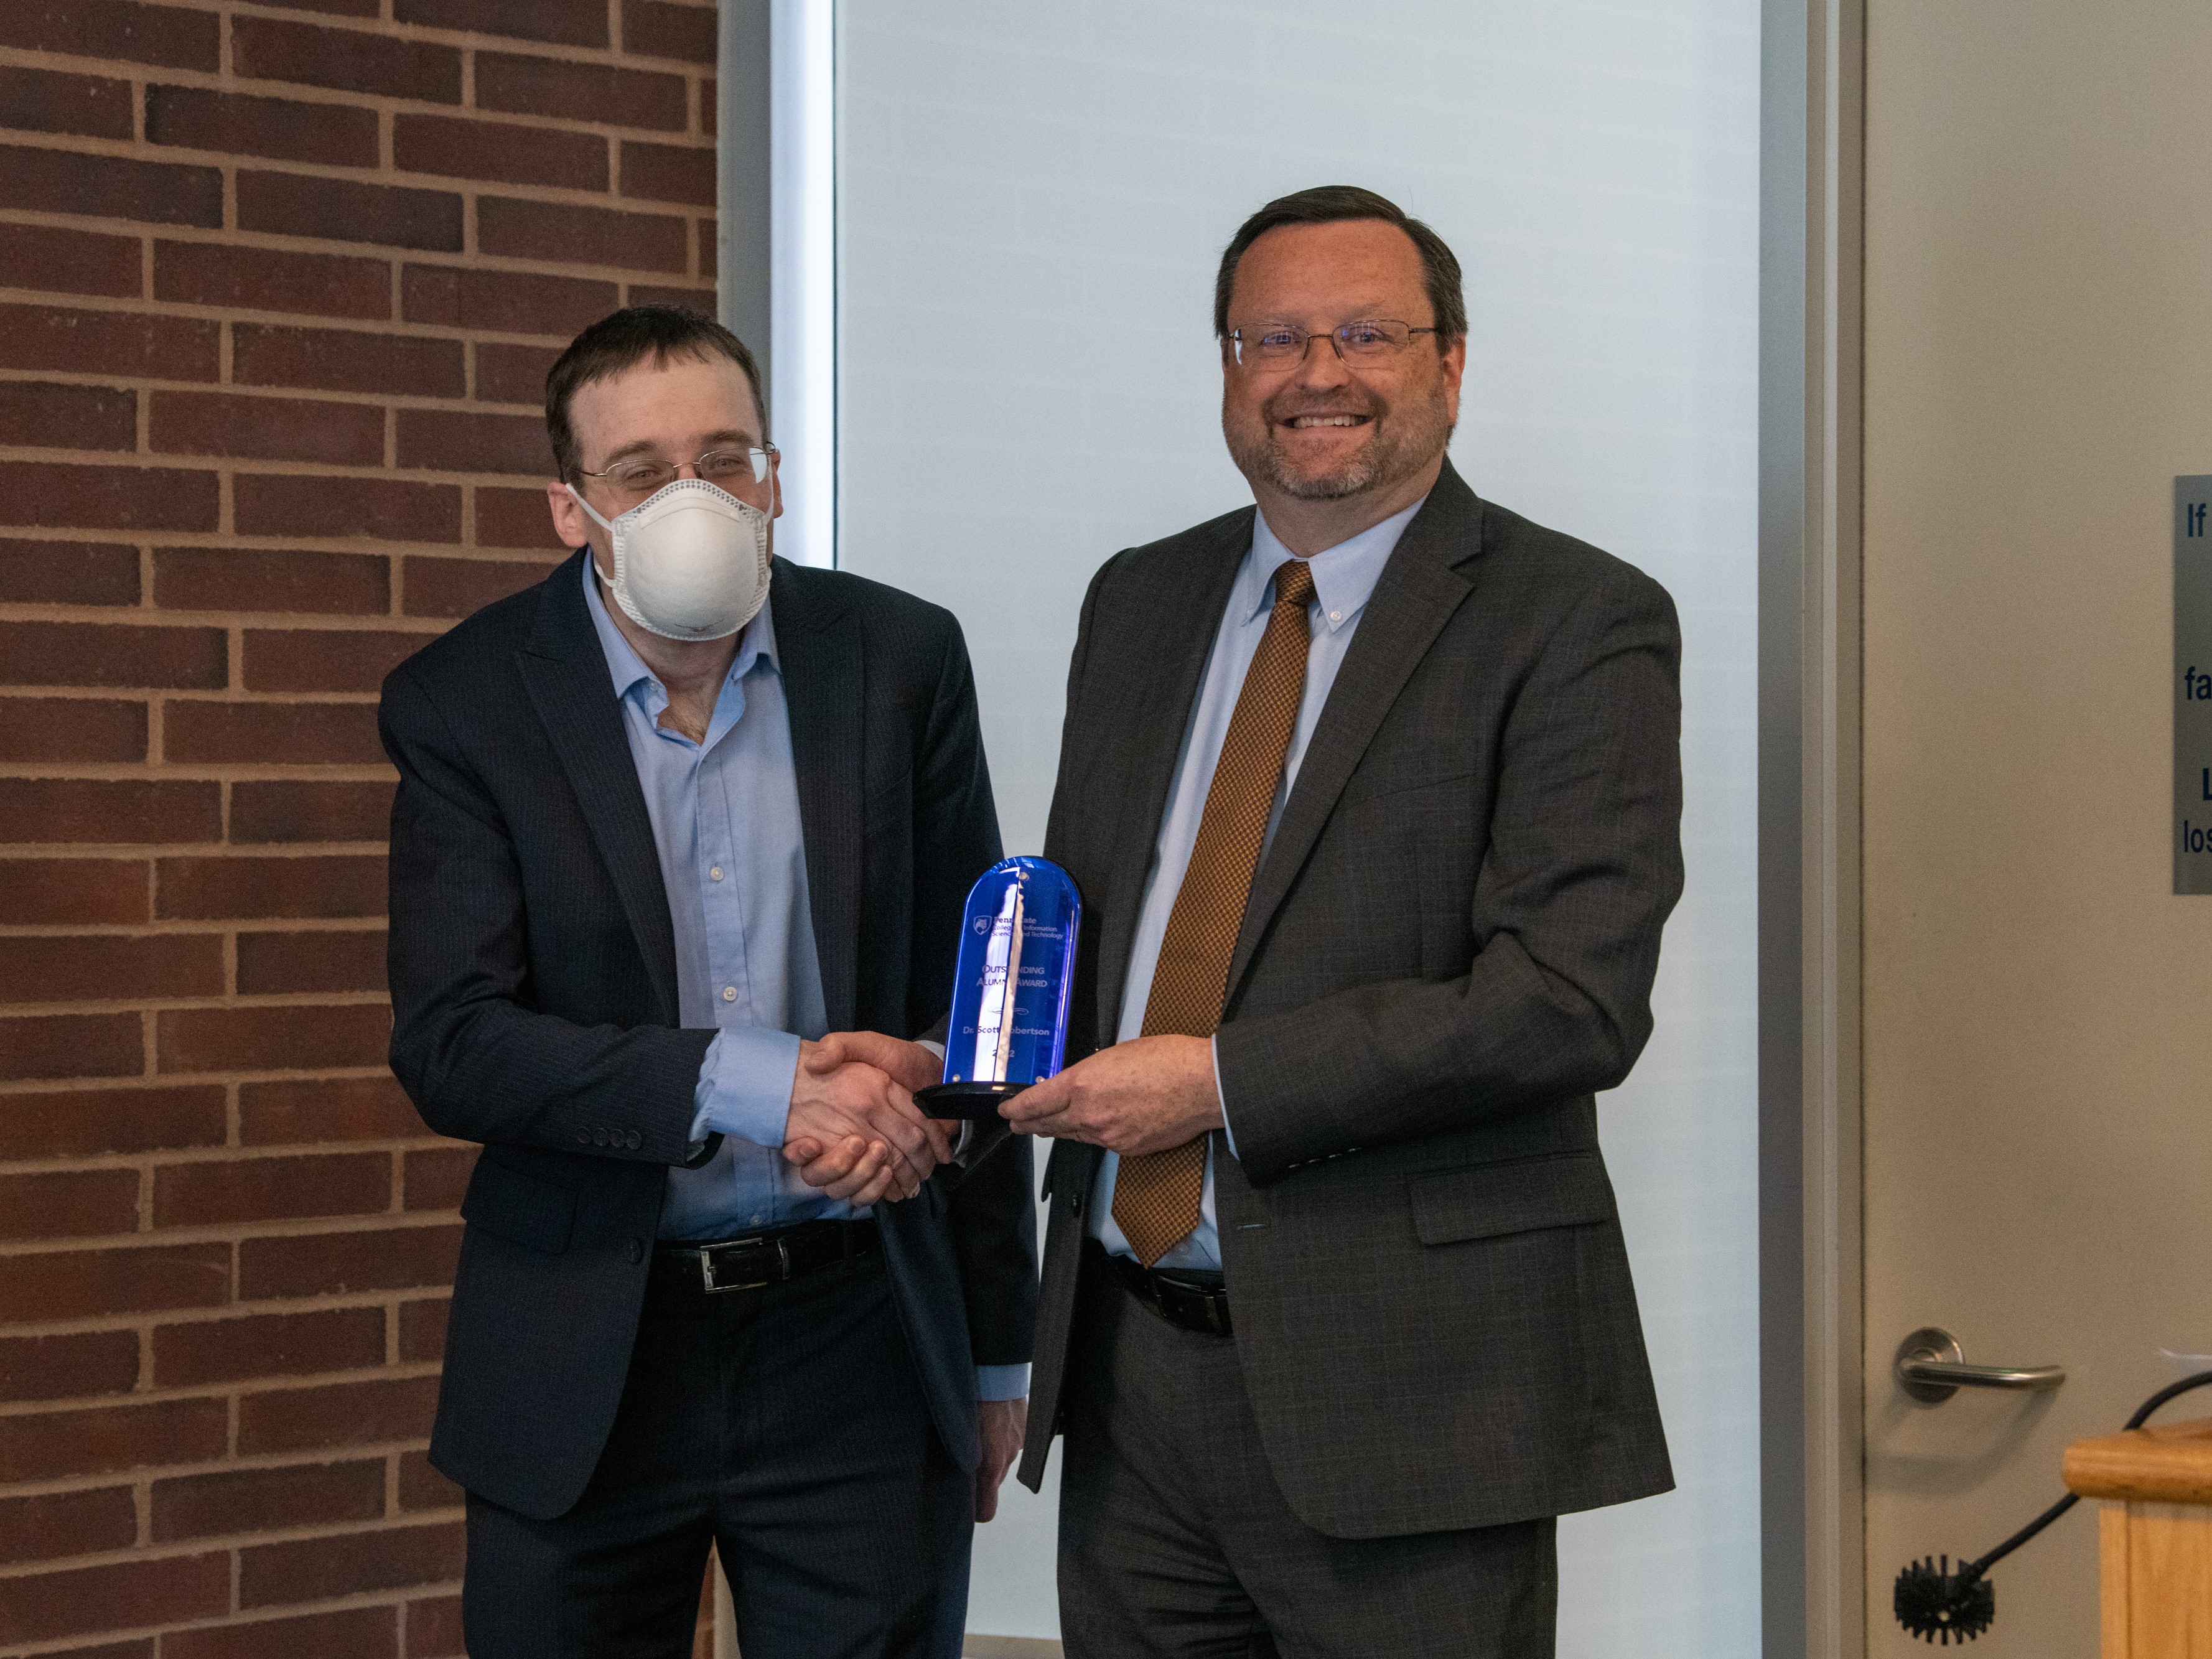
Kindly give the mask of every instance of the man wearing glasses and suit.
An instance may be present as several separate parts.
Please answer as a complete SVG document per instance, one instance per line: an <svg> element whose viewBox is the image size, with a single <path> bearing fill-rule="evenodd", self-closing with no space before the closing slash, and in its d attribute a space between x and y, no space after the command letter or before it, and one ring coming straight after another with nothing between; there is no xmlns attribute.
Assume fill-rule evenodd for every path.
<svg viewBox="0 0 2212 1659"><path fill-rule="evenodd" d="M478 612L393 672L385 684L381 731L400 779L392 823L392 1067L433 1128L485 1145L469 1189L432 1460L468 1492L465 1630L475 1659L677 1659L688 1654L709 1541L730 1578L747 1659L954 1659L962 1641L970 1539L1020 1441L1036 1282L1027 1145L962 1147L910 1099L939 1063L915 1038L944 1018L967 888L1000 854L967 656L950 615L876 583L770 561L769 524L781 507L754 360L732 334L693 313L646 306L586 328L548 376L553 523L576 555L538 586Z"/></svg>
<svg viewBox="0 0 2212 1659"><path fill-rule="evenodd" d="M1073 873L1087 906L1066 1070L1006 1107L1016 1128L1054 1138L1032 1432L1020 1477L1035 1486L1054 1430L1066 1434L1060 1534L1062 1623L1071 1656L1539 1656L1553 1649L1556 1515L1663 1492L1672 1481L1592 1097L1623 1080L1644 1042L1662 923L1680 892L1678 628L1665 592L1628 565L1476 497L1446 459L1466 352L1459 264L1436 234L1371 191L1330 186L1272 202L1237 232L1215 289L1225 440L1258 504L1107 562L1083 605L1045 854Z"/></svg>

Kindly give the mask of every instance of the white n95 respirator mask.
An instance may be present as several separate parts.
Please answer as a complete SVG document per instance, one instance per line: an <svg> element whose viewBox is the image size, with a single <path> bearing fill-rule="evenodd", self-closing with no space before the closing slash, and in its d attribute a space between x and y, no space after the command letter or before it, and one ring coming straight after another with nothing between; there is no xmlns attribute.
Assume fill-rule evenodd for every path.
<svg viewBox="0 0 2212 1659"><path fill-rule="evenodd" d="M661 637L687 641L720 639L738 632L759 611L768 597L770 574L769 514L702 479L679 477L611 521L599 514L572 486L571 498L611 535L613 567L611 591L622 611L639 626Z"/></svg>

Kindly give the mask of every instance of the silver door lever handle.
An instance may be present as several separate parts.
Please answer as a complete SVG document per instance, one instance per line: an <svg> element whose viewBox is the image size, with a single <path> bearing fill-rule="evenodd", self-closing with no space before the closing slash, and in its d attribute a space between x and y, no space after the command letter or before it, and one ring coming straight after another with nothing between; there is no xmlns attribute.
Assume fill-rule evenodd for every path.
<svg viewBox="0 0 2212 1659"><path fill-rule="evenodd" d="M1899 1346L1893 1362L1893 1372L1902 1389L1913 1399L1930 1404L1948 1401L1962 1387L2032 1391L2053 1389L2064 1383L2066 1374L2063 1365L2008 1367L1966 1364L1958 1340L1942 1328L1928 1327L1911 1333Z"/></svg>

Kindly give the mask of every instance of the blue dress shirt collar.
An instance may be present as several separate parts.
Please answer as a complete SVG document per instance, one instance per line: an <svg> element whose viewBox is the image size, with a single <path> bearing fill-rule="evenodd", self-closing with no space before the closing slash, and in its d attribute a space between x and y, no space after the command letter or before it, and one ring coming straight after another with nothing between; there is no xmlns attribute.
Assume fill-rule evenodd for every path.
<svg viewBox="0 0 2212 1659"><path fill-rule="evenodd" d="M1322 627L1333 635L1352 623L1364 606L1406 526L1425 502L1424 499L1307 561L1314 581ZM1261 513L1255 513L1251 551L1240 569L1230 603L1230 613L1241 625L1272 602L1273 578L1279 567L1296 556L1281 544Z"/></svg>
<svg viewBox="0 0 2212 1659"><path fill-rule="evenodd" d="M587 608L605 656L613 688L619 700L636 695L655 722L668 702L665 689L613 621L594 576L593 560L587 556L581 570ZM741 631L738 650L725 685L738 684L762 661L781 674L769 600ZM720 699L704 748L712 748L736 717L736 710L726 712Z"/></svg>

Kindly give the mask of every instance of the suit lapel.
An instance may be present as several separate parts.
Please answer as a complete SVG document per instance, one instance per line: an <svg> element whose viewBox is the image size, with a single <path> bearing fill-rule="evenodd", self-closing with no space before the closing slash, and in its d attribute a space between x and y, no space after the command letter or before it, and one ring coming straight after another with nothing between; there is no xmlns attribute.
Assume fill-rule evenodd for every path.
<svg viewBox="0 0 2212 1659"><path fill-rule="evenodd" d="M1230 968L1224 1009L1231 1007L1261 938L1285 898L1366 748L1405 684L1474 585L1469 576L1455 568L1480 552L1481 505L1448 462L1421 512L1409 523L1376 585L1310 738L1281 820L1254 880Z"/></svg>
<svg viewBox="0 0 2212 1659"><path fill-rule="evenodd" d="M1099 942L1097 1032L1102 1047L1114 1041L1138 915L1181 745L1209 653L1240 563L1250 545L1254 514L1249 511L1229 518L1211 542L1196 544L1165 588L1146 598L1145 629L1119 647L1145 669L1139 693L1124 708L1106 711L1109 742L1118 738L1123 762L1102 772L1104 789L1092 797L1101 809L1113 813L1117 826L1104 893L1096 896L1103 923Z"/></svg>
<svg viewBox="0 0 2212 1659"><path fill-rule="evenodd" d="M786 696L802 826L808 887L827 1019L832 1030L851 1029L855 1018L860 901L863 884L863 650L859 621L825 578L779 559L775 562L771 593L779 664Z"/></svg>
<svg viewBox="0 0 2212 1659"><path fill-rule="evenodd" d="M606 662L583 597L580 553L548 578L532 637L515 659L532 703L553 744L635 938L666 1024L680 1021L672 925L656 843Z"/></svg>

